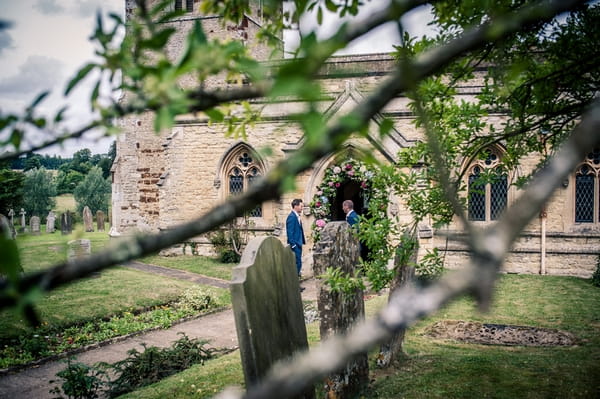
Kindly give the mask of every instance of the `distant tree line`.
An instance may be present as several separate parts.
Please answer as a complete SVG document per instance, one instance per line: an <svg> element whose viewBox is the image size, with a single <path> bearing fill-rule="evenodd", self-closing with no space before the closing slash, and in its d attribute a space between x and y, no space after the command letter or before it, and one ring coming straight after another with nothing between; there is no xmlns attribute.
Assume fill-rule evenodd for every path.
<svg viewBox="0 0 600 399"><path fill-rule="evenodd" d="M77 205L77 211L81 212L85 206L89 206L93 213L99 210L108 211L110 188L109 174L116 154L116 145L114 141L107 154L92 154L91 150L86 148L78 151L70 158L66 158L30 153L11 162L3 162L0 167L0 213L7 215L11 208L17 213L22 207L29 216L36 215L44 218L55 205L54 196L70 193L74 195Z"/></svg>

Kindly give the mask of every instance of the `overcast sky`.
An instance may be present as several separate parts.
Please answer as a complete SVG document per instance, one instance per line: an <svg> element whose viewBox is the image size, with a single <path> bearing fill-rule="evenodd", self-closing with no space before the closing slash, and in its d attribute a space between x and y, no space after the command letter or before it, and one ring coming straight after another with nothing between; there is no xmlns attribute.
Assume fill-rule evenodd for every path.
<svg viewBox="0 0 600 399"><path fill-rule="evenodd" d="M54 112L66 102L61 95L68 79L73 77L77 70L94 58L94 46L89 40L95 26L96 11L101 10L104 16L111 12L123 15L125 0L0 0L0 20L12 22L10 29L0 30L0 109L4 112L17 112L23 109L42 91L51 90L54 94L44 104L43 111ZM344 53L368 53L392 51L392 44L397 44L399 39L394 23L379 29L369 37L351 45ZM67 143L64 148L57 147L43 152L68 156L82 148L90 148L93 153L105 153L112 140L82 140ZM90 92L83 89L75 92L68 102L72 108L70 115L74 121L71 126L82 125L89 119L89 107L86 100ZM430 19L425 9L404 18L410 33L419 36L429 31L427 24ZM363 13L363 18L377 6L385 5L386 1L375 0L369 3L370 10ZM294 46L296 35L289 34L285 37L287 49ZM320 36L324 37L334 30L324 29ZM310 29L310 23L302 23L302 29Z"/></svg>

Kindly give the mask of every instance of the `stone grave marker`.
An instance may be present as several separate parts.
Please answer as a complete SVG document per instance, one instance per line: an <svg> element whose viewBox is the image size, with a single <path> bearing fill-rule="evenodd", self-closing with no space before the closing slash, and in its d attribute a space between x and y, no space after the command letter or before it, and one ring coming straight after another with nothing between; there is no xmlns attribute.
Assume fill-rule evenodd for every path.
<svg viewBox="0 0 600 399"><path fill-rule="evenodd" d="M70 211L67 211L61 214L61 234L66 235L71 234L72 232L72 217Z"/></svg>
<svg viewBox="0 0 600 399"><path fill-rule="evenodd" d="M2 214L0 214L0 234L4 235L7 239L13 239L13 241L16 237L16 232L14 228L14 226L8 218Z"/></svg>
<svg viewBox="0 0 600 399"><path fill-rule="evenodd" d="M30 219L30 228L31 234L35 235L39 235L40 233L40 218L37 216L32 216Z"/></svg>
<svg viewBox="0 0 600 399"><path fill-rule="evenodd" d="M55 231L55 226L56 216L54 212L52 211L50 211L47 216L46 231L46 233L54 233Z"/></svg>
<svg viewBox="0 0 600 399"><path fill-rule="evenodd" d="M244 374L247 388L260 381L275 362L291 357L295 351L308 349L308 344L298 277L296 271L294 253L274 237L255 237L248 243L243 253L239 266L233 268L233 280L231 286L233 308ZM315 393L312 387L296 398L315 398Z"/></svg>
<svg viewBox="0 0 600 399"><path fill-rule="evenodd" d="M359 260L360 249L358 240L352 235L350 227L346 221L328 223L322 231L320 240L316 243L313 255L314 259L313 267L315 276L323 275L328 267L339 268L345 274L354 276ZM317 297L320 316L320 335L322 341L335 334L344 334L350 330L355 323L364 320L364 307L363 290L357 289L349 295L331 291L321 279L317 279ZM358 397L360 392L369 382L369 375L367 353L363 353L356 356L341 370L328 376L324 385L326 397L341 398L351 398Z"/></svg>
<svg viewBox="0 0 600 399"><path fill-rule="evenodd" d="M103 211L102 210L98 210L96 213L96 219L97 227L97 231L105 231L105 215Z"/></svg>
<svg viewBox="0 0 600 399"><path fill-rule="evenodd" d="M68 251L67 255L69 260L74 259L82 258L91 255L91 241L88 239L75 239L77 240L72 240L67 243Z"/></svg>
<svg viewBox="0 0 600 399"><path fill-rule="evenodd" d="M26 212L22 207L19 213L20 215L20 225L19 232L25 232L27 229L27 227L25 219Z"/></svg>
<svg viewBox="0 0 600 399"><path fill-rule="evenodd" d="M93 226L93 217L90 208L86 205L83 210L83 220L85 232L92 232L94 231Z"/></svg>
<svg viewBox="0 0 600 399"><path fill-rule="evenodd" d="M10 220L11 226L12 224L14 229L14 217L15 213L13 209L11 208L8 213L8 215Z"/></svg>

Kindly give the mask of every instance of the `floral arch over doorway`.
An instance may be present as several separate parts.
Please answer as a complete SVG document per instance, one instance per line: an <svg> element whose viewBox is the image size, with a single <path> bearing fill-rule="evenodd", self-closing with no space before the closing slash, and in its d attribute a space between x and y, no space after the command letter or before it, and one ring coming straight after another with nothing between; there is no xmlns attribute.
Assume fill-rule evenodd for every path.
<svg viewBox="0 0 600 399"><path fill-rule="evenodd" d="M318 185L314 196L310 203L310 207L315 218L312 228L313 239L315 242L319 240L321 232L328 222L336 219L331 217L336 211L332 209L332 205L339 193L340 188L351 183L355 185L361 192L363 200L362 209L363 212L369 212L369 217L375 216L370 208L370 202L375 197L379 200L387 197L387 193L379 188L375 182L375 178L378 172L375 167L366 165L362 162L351 158L345 160L331 165L326 169L322 182ZM385 208L382 213L385 218ZM361 210L356 210L360 214Z"/></svg>

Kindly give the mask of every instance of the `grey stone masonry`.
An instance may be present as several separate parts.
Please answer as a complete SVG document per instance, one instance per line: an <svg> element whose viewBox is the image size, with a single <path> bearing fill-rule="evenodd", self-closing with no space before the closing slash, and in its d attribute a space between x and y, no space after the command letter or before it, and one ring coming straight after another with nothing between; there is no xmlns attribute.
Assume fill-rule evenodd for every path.
<svg viewBox="0 0 600 399"><path fill-rule="evenodd" d="M313 267L315 277L324 274L329 267L339 269L346 275L352 277L359 262L359 242L353 235L347 222L329 222L321 232L321 238L317 243L313 252L314 260ZM335 334L346 334L354 324L364 319L364 300L362 290L358 289L351 293L334 292L321 279L317 279L317 297L320 316L320 335L322 341ZM324 383L325 396L341 399L358 397L360 392L368 383L369 374L367 352L355 356L341 371L329 375Z"/></svg>
<svg viewBox="0 0 600 399"><path fill-rule="evenodd" d="M94 231L93 226L93 217L90 208L86 205L83 210L83 215L84 228L86 232L92 232Z"/></svg>
<svg viewBox="0 0 600 399"><path fill-rule="evenodd" d="M290 358L294 352L307 349L308 345L299 282L296 272L294 255L289 247L285 247L276 237L262 237L253 238L244 249L240 265L233 269L233 279L231 287L234 315L246 385L248 387L258 383L266 374L275 362ZM314 389L309 389L297 398L315 398Z"/></svg>

